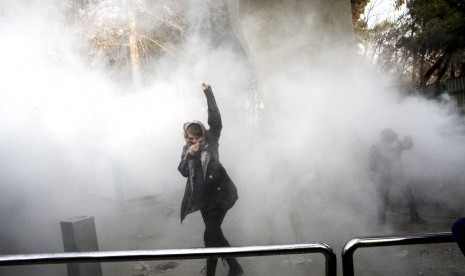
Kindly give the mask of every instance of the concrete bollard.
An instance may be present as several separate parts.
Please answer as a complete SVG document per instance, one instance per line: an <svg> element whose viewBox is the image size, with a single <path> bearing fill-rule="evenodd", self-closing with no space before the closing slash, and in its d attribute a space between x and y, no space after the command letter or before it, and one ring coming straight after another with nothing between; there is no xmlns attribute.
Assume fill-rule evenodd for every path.
<svg viewBox="0 0 465 276"><path fill-rule="evenodd" d="M62 233L64 248L64 252L75 252L98 251L98 247L94 217L81 216L60 222ZM102 276L101 263L69 263L67 266L68 276Z"/></svg>

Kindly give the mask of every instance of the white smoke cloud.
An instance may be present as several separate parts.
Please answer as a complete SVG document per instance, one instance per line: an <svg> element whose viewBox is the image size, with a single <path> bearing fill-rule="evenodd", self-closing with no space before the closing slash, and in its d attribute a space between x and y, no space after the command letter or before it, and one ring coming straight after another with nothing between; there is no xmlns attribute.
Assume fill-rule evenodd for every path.
<svg viewBox="0 0 465 276"><path fill-rule="evenodd" d="M308 37L319 37L327 49L312 63L310 56L294 51L293 43L302 51L301 37L295 41L274 39L293 37L292 31L281 35L278 30L293 30L288 26L283 26L269 37L278 47L271 49L276 56L286 58L268 62L269 68L259 78L266 107L257 124L247 124L245 110L249 76L243 59L228 45L212 49L206 34L192 35L181 52L153 64L154 74L147 89L132 94L102 68L89 66L81 51L87 47L77 31L63 24L61 9L57 1L32 4L25 0L0 5L0 105L0 169L2 225L30 226L34 224L46 225L45 230L33 235L24 229L17 234L30 237L19 240L14 227L3 228L2 235L16 241L8 245L14 253L34 251L58 251L61 247L57 221L82 214L93 215L112 226L116 223L106 220L107 203L147 196L173 194L176 207L180 204L185 181L176 170L183 143L181 127L183 122L194 119L206 121L206 103L199 84L204 80L212 84L223 119L220 153L223 163L238 187L240 199L225 219L224 230L233 245L322 241L335 242L339 247L349 236L371 234L376 205L376 192L367 172L368 151L384 127L396 129L400 137L411 135L415 144L414 149L404 153L405 168L421 198L446 204L455 209L461 209L458 195L463 189L464 140L462 119L449 109L418 97L404 97L389 88L390 78L376 74L348 51L332 44L335 40L315 28L306 30ZM191 241L193 222L188 220L183 227L169 220L161 235L169 241L166 246L175 248L190 244L201 246L201 232ZM34 239L50 230L56 235L50 244L34 244ZM191 11L194 22L200 22L206 11ZM173 237L173 231L180 231L184 238ZM111 248L109 238L99 241ZM201 218L194 214L191 220L201 222ZM314 24L310 15L306 24ZM251 17L247 23L261 20ZM102 232L109 226L99 226Z"/></svg>

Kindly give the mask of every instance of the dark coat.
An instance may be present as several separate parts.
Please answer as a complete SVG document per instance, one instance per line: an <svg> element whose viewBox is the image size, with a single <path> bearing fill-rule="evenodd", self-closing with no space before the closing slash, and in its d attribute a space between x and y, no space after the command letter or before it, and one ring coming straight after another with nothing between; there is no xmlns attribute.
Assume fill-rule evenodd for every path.
<svg viewBox="0 0 465 276"><path fill-rule="evenodd" d="M400 176L402 173L402 166L401 155L404 150L407 150L413 147L413 142L410 137L406 136L404 140L400 140L396 139L391 141L382 140L377 143L373 145L370 151L370 159L369 163L371 171L383 177L387 177L391 178Z"/></svg>
<svg viewBox="0 0 465 276"><path fill-rule="evenodd" d="M204 141L201 145L199 152L195 155L188 153L189 145L186 144L183 148L181 159L178 168L179 171L187 180L185 191L181 206L181 223L187 215L202 208L222 208L226 210L230 209L235 203L238 198L236 186L230 178L222 164L220 163L218 150L219 146L218 142L220 137L222 126L221 116L214 97L211 87L204 90L207 99L208 109L208 124L210 128L207 131L201 123L197 122L204 129L205 137ZM201 186L204 190L204 195L201 197L204 202L200 204L194 201L194 186ZM200 158L202 166L203 177L200 178L195 176L194 162L195 158ZM204 180L204 183L193 183L196 181L202 181L198 179ZM190 124L185 123L185 129Z"/></svg>

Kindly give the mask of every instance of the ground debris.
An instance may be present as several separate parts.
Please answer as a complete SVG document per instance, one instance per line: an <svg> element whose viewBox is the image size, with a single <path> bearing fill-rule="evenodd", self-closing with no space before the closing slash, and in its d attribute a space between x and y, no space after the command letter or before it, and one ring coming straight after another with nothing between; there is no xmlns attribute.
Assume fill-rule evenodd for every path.
<svg viewBox="0 0 465 276"><path fill-rule="evenodd" d="M288 259L281 261L283 262L292 265L299 265L313 262L314 261L310 258L305 256L297 255L292 255L287 258Z"/></svg>
<svg viewBox="0 0 465 276"><path fill-rule="evenodd" d="M175 268L179 265L178 263L173 261L168 261L170 262L166 262L156 265L154 268L155 270L161 272L165 272Z"/></svg>
<svg viewBox="0 0 465 276"><path fill-rule="evenodd" d="M396 251L395 256L400 257L405 257L409 254L409 250L401 250L397 252Z"/></svg>
<svg viewBox="0 0 465 276"><path fill-rule="evenodd" d="M134 269L140 271L150 270L150 266L148 265L143 262L139 262L139 263L135 265Z"/></svg>

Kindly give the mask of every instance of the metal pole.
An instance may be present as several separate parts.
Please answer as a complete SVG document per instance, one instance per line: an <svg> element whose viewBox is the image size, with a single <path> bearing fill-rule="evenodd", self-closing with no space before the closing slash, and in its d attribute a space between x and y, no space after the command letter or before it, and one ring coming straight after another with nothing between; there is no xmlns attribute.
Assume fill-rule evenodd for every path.
<svg viewBox="0 0 465 276"><path fill-rule="evenodd" d="M451 232L440 232L438 233L429 233L401 236L382 236L359 238L355 238L348 241L345 245L342 251L342 256L343 276L353 276L354 272L353 255L356 249L364 247L376 247L389 246L404 245L423 244L442 243L455 242Z"/></svg>

